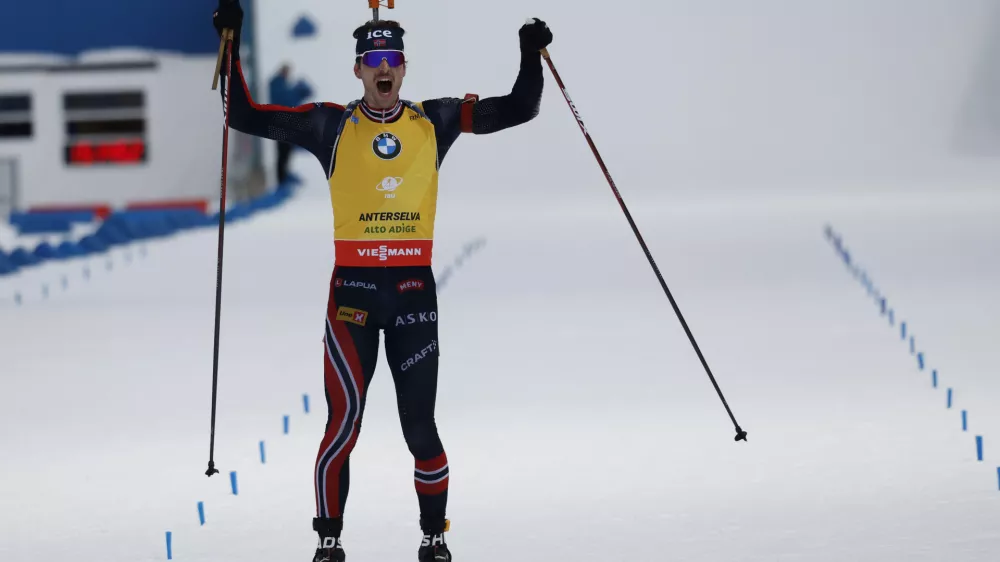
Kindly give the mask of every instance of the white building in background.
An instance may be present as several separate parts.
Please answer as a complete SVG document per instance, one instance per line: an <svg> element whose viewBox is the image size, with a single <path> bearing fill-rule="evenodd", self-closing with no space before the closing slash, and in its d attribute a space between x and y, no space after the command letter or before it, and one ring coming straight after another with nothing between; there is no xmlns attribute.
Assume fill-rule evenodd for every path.
<svg viewBox="0 0 1000 562"><path fill-rule="evenodd" d="M51 30L45 6L27 5L23 25L0 38L0 217L5 218L9 212L46 208L119 208L136 205L216 207L220 192L224 116L221 92L212 90L218 47L209 19L214 2L180 0L166 4L139 4L131 17L134 25L121 24L117 0L100 0L87 7L87 21L57 22ZM228 199L234 202L266 191L259 140L230 129L228 164ZM241 55L249 86L254 90L253 1L247 1ZM36 29L50 29L46 37L40 37ZM191 21L203 17L197 26Z"/></svg>
<svg viewBox="0 0 1000 562"><path fill-rule="evenodd" d="M124 54L115 56L87 57L69 62L56 58L17 63L0 63L0 207L24 210L45 207L108 206L114 208L134 204L209 204L219 198L223 120L221 93L211 89L216 60L193 56ZM263 175L252 178L250 154L252 138L230 129L229 191L234 199L262 189Z"/></svg>

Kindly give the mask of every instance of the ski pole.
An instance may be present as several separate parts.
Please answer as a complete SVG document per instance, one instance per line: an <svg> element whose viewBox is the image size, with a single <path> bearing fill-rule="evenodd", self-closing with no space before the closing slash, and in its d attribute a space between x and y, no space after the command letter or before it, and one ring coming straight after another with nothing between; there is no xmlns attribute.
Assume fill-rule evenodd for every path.
<svg viewBox="0 0 1000 562"><path fill-rule="evenodd" d="M741 429L723 395L721 390L687 324L680 311L678 306L656 264L620 194L581 117L553 63L547 50L543 48L541 54L547 63L564 97L575 117L577 122L606 178L651 266L705 370L709 377L734 425L737 434L735 440L747 441L747 433Z"/></svg>
<svg viewBox="0 0 1000 562"><path fill-rule="evenodd" d="M226 199L229 123L229 107L231 96L232 60L232 43L234 36L234 30L226 28L222 34L222 42L225 46L227 67L225 84L224 123L222 151L221 180L219 218L218 257L217 264L214 347L211 416L210 454L206 475L209 477L219 472L215 467L214 460L214 453L218 376L220 337L224 231L226 207ZM217 70L216 79L220 75ZM221 57L218 62L221 67Z"/></svg>

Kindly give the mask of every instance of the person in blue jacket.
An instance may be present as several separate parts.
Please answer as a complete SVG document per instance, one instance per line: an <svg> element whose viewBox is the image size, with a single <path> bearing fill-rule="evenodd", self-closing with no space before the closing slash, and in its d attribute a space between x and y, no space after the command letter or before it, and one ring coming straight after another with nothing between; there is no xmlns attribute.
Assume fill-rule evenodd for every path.
<svg viewBox="0 0 1000 562"><path fill-rule="evenodd" d="M269 83L269 98L272 105L287 107L296 107L304 103L314 93L307 82L301 80L294 84L290 83L291 66L285 62ZM289 178L288 164L294 145L290 143L277 141L277 177L279 186L283 186Z"/></svg>

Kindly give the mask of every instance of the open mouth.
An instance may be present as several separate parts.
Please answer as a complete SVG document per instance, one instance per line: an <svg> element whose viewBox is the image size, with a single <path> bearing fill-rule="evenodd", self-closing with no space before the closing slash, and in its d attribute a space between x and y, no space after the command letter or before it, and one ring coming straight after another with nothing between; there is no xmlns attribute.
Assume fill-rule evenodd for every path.
<svg viewBox="0 0 1000 562"><path fill-rule="evenodd" d="M376 82L376 86L379 93L383 94L388 94L392 91L393 83L390 78L379 78Z"/></svg>

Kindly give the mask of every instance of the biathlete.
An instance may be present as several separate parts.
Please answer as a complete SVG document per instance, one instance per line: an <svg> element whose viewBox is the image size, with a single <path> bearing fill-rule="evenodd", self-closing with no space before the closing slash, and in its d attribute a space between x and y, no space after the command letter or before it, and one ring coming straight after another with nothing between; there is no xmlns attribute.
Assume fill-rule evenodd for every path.
<svg viewBox="0 0 1000 562"><path fill-rule="evenodd" d="M423 535L417 558L422 562L451 562L452 556L445 541L449 466L434 418L439 356L438 317L435 279L431 268L439 168L449 149L462 133L489 134L526 123L538 115L543 87L541 52L554 39L545 22L535 19L519 28L520 68L510 94L494 97L437 98L416 103L398 97L407 67L402 27L392 20L369 21L355 30L356 48L353 72L363 85L363 97L347 104L315 103L294 107L255 104L246 85L238 55L243 12L238 0L221 0L212 22L217 30L234 29L232 71L234 79L230 89L229 123L233 129L252 135L297 145L316 155L329 185L333 213L335 256L325 322L324 371L328 421L316 459L314 477L316 512L312 528L320 535L313 562L343 562L345 558L341 535L349 484L349 459L359 434L368 388L376 367L380 330L385 334L385 351L396 389L399 416L405 440L414 460L414 480Z"/></svg>

